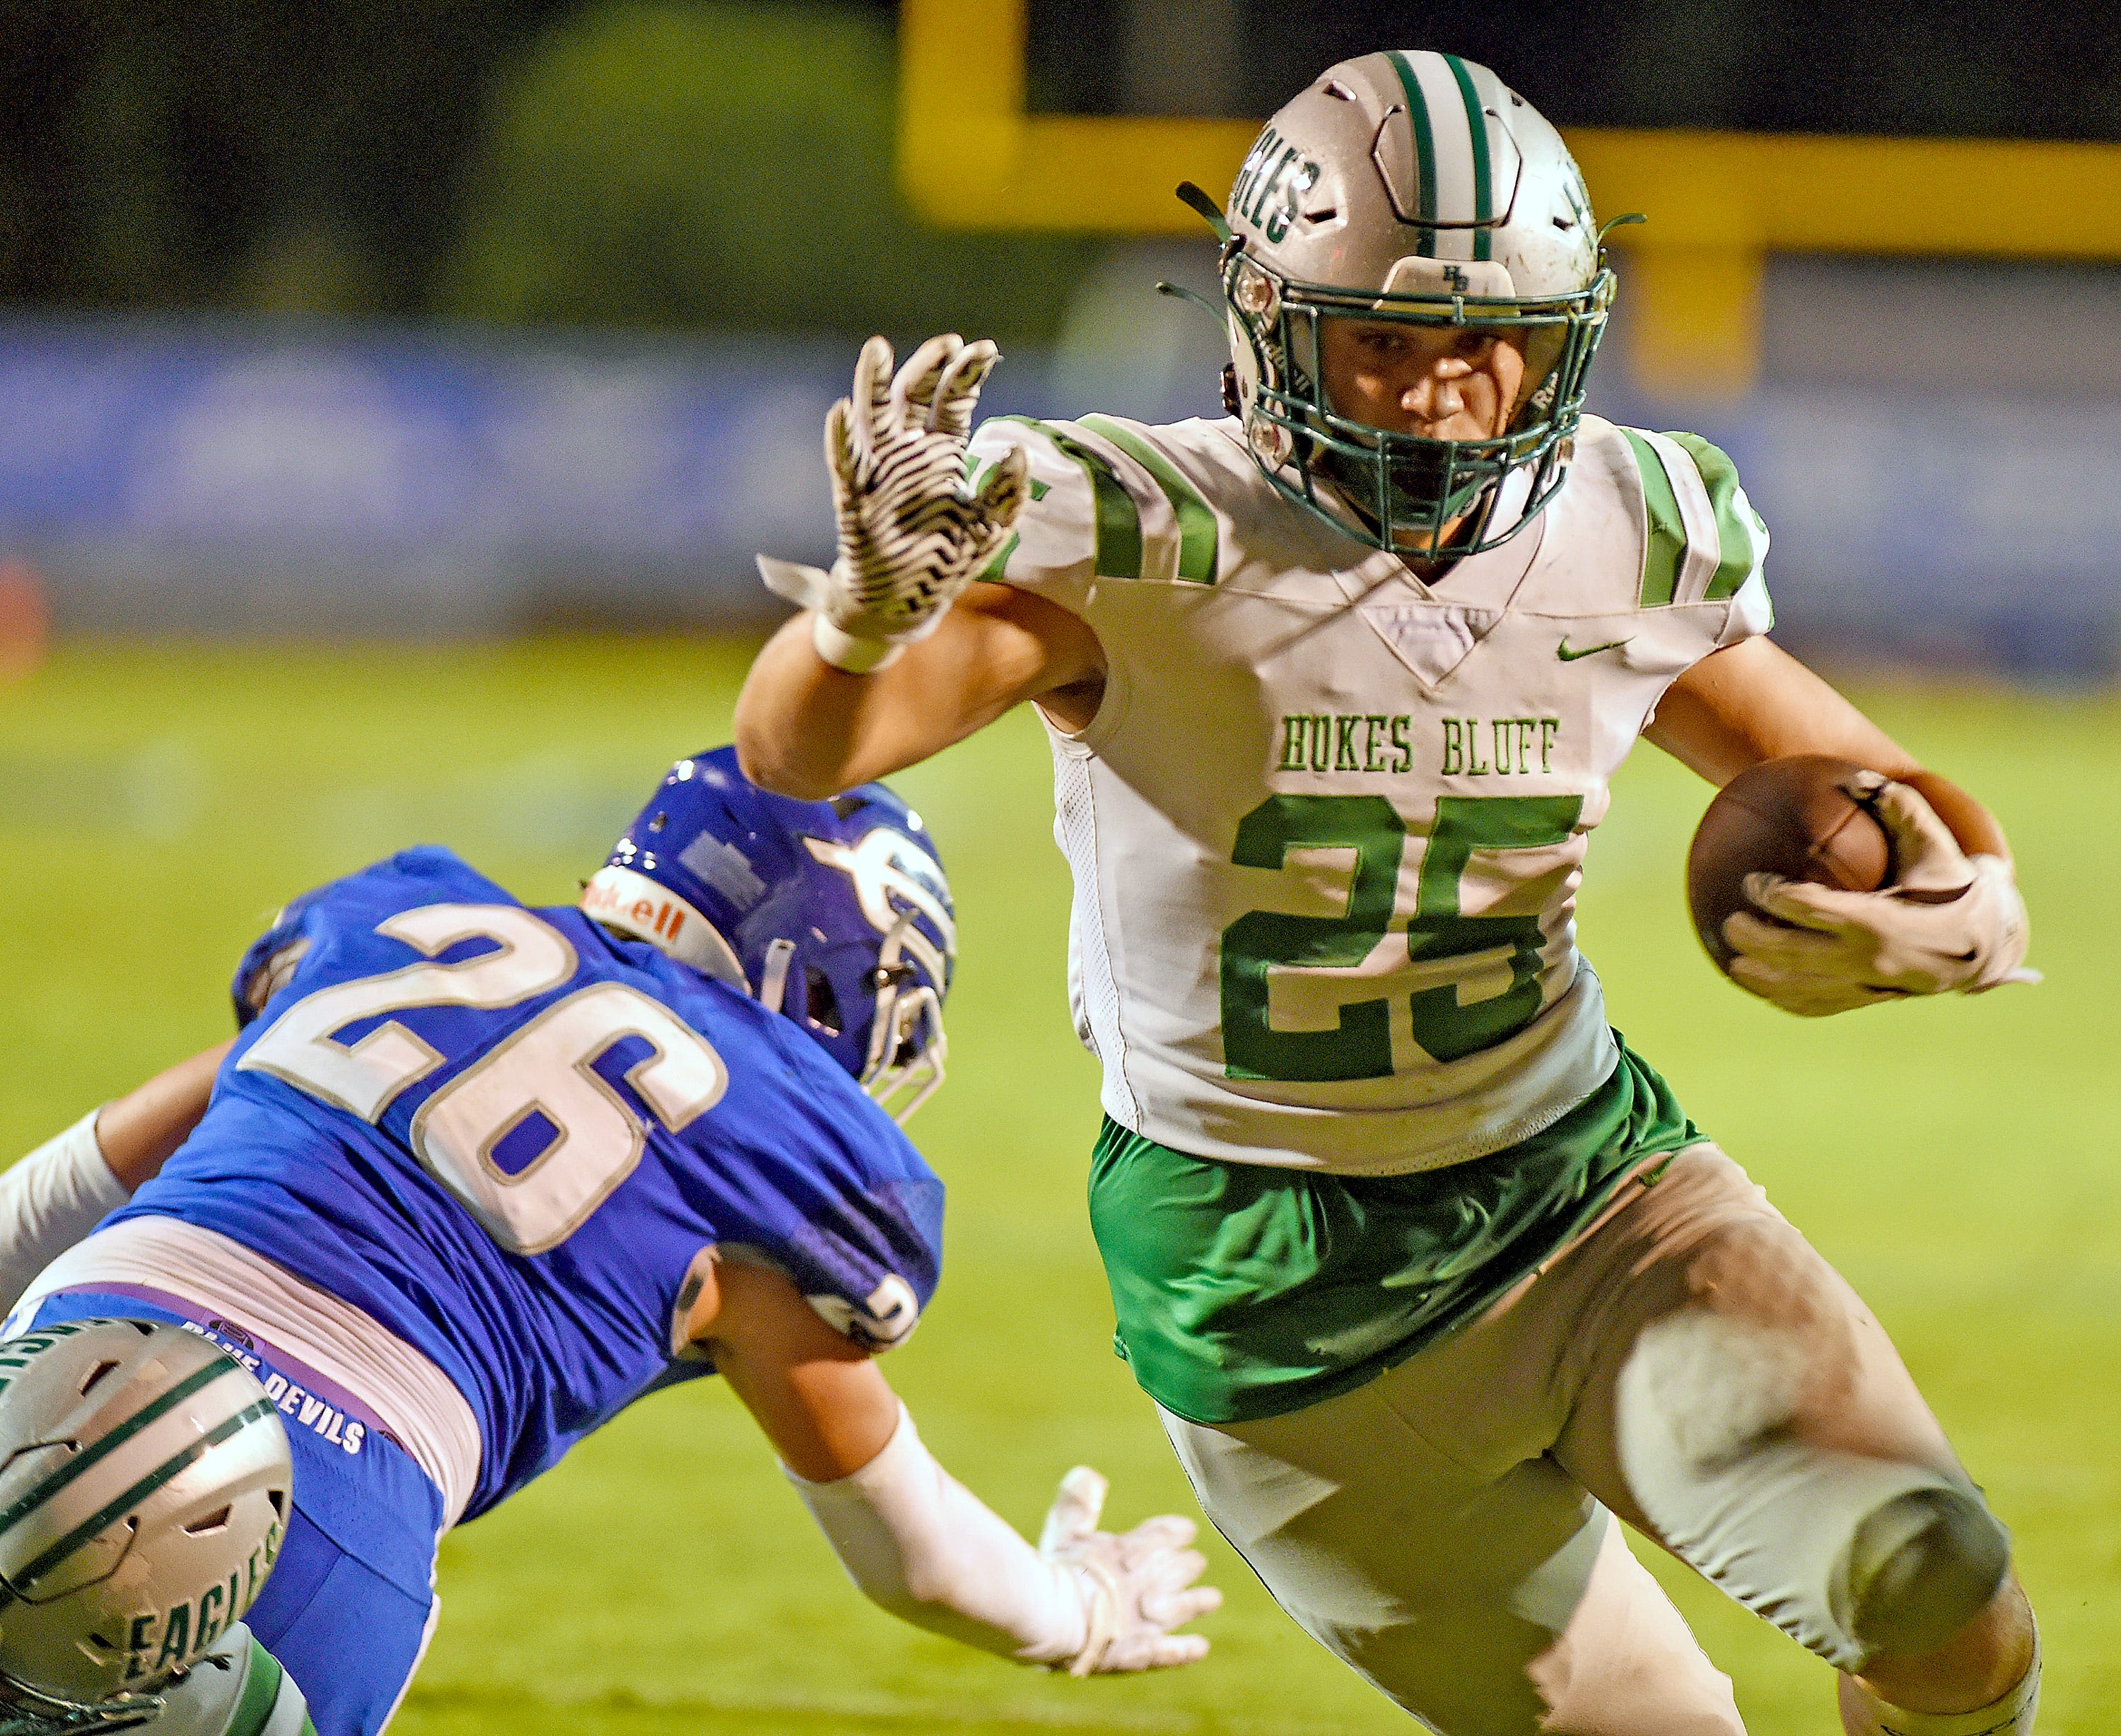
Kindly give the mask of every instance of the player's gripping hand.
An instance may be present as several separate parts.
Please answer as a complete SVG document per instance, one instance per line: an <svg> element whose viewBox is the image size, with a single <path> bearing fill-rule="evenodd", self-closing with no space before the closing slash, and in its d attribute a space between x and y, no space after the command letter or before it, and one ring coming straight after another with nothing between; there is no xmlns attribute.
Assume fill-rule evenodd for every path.
<svg viewBox="0 0 2121 1736"><path fill-rule="evenodd" d="M894 375L892 347L881 336L870 338L860 353L851 397L837 401L827 416L824 442L835 499L839 551L829 573L760 556L761 576L774 592L817 612L813 641L823 660L855 674L879 669L935 628L957 595L1003 544L1026 498L1026 459L1014 449L991 469L976 491L965 486L965 449L981 384L999 356L994 343L948 334L928 339Z"/></svg>
<svg viewBox="0 0 2121 1736"><path fill-rule="evenodd" d="M1968 857L1920 793L1907 784L1866 772L1866 799L1890 837L1895 873L1891 885L1874 891L1850 891L1758 873L1746 877L1746 894L1772 921L1742 911L1726 919L1724 935L1736 953L1729 974L1744 986L1790 1012L1820 1017L1883 1000L1956 990L1978 994L2009 982L2037 982L2039 974L2021 968L2029 936L2026 911L2007 860L1991 854Z"/></svg>
<svg viewBox="0 0 2121 1736"><path fill-rule="evenodd" d="M1210 1649L1205 1637L1171 1631L1220 1606L1220 1591L1194 1584L1206 1566L1205 1557L1191 1546L1197 1529L1192 1521L1173 1515L1151 1519L1126 1534L1112 1534L1096 1529L1109 1485L1096 1470L1079 1466L1068 1472L1045 1521L1038 1548L1042 1559L1073 1571L1084 1594L1088 1638L1083 1650L1060 1666L1074 1676L1140 1671L1198 1662Z"/></svg>

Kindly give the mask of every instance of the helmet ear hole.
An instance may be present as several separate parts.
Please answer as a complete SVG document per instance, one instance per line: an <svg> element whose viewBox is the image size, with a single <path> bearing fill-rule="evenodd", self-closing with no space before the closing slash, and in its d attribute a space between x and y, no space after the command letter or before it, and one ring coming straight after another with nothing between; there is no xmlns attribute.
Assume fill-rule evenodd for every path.
<svg viewBox="0 0 2121 1736"><path fill-rule="evenodd" d="M843 1025L835 992L829 978L815 966L804 966L805 1016L810 1022L836 1036L842 1033Z"/></svg>

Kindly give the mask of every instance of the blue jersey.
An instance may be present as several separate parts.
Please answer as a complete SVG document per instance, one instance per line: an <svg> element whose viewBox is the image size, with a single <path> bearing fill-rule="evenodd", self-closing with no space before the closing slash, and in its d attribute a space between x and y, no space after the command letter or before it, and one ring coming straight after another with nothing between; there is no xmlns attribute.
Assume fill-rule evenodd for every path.
<svg viewBox="0 0 2121 1736"><path fill-rule="evenodd" d="M565 909L528 910L447 850L420 848L325 887L290 907L246 956L236 981L239 1001L275 989L221 1068L206 1117L184 1147L119 1215L175 1217L223 1234L361 1310L433 1360L468 1399L481 1426L483 1461L467 1515L482 1511L556 1462L575 1441L652 1386L707 1369L679 1357L673 1327L691 1301L687 1276L704 1248L740 1246L787 1272L824 1316L855 1338L883 1346L905 1336L933 1292L939 1264L942 1185L895 1125L813 1040L747 997Z"/></svg>

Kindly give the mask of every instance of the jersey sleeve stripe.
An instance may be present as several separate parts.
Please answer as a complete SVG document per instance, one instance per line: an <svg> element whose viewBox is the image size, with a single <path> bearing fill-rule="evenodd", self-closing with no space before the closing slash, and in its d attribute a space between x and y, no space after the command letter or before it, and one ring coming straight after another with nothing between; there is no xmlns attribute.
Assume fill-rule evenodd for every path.
<svg viewBox="0 0 2121 1736"><path fill-rule="evenodd" d="M1675 497L1686 537L1685 552L1678 573L1672 601L1680 605L1702 602L1719 563L1721 547L1713 506L1695 463L1689 454L1667 435L1644 431L1643 438L1656 453Z"/></svg>
<svg viewBox="0 0 2121 1736"><path fill-rule="evenodd" d="M1009 561L1018 548L1021 541L1019 533L1012 531L985 565L976 574L974 582L999 583L1003 580Z"/></svg>
<svg viewBox="0 0 2121 1736"><path fill-rule="evenodd" d="M1713 507L1718 543L1719 563L1704 593L1705 601L1732 598L1764 560L1767 539L1766 529L1740 486L1735 465L1722 450L1698 435L1676 432L1666 436L1689 453L1698 469Z"/></svg>
<svg viewBox="0 0 2121 1736"><path fill-rule="evenodd" d="M1139 579L1142 571L1143 540L1140 508L1107 460L1086 445L1036 418L1014 417L1005 419L1020 423L1045 436L1061 454L1081 468L1093 492L1095 535L1094 575L1102 577Z"/></svg>
<svg viewBox="0 0 2121 1736"><path fill-rule="evenodd" d="M968 450L964 461L967 494L976 494L1000 458L996 455L977 453ZM1043 500L1051 491L1051 485L1042 478L1033 476L1028 478L1028 493L1031 501Z"/></svg>
<svg viewBox="0 0 2121 1736"><path fill-rule="evenodd" d="M1123 451L1148 472L1171 504L1181 533L1177 577L1188 582L1214 585L1219 575L1219 524L1214 510L1196 489L1156 448L1103 417L1091 414L1082 418L1082 426Z"/></svg>
<svg viewBox="0 0 2121 1736"><path fill-rule="evenodd" d="M1683 519L1661 455L1644 436L1634 430L1622 427L1620 431L1633 451L1640 480L1646 517L1644 547L1639 595L1642 607L1666 606L1673 603L1688 541Z"/></svg>

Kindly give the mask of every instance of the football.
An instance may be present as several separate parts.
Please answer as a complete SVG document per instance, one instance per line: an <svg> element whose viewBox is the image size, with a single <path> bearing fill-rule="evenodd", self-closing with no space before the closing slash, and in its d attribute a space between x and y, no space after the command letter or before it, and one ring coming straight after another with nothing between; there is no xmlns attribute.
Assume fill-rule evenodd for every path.
<svg viewBox="0 0 2121 1736"><path fill-rule="evenodd" d="M1690 910L1699 939L1719 969L1727 970L1732 955L1722 932L1726 918L1751 907L1744 892L1745 877L1756 870L1853 891L1872 891L1890 881L1892 868L1890 840L1853 781L1862 767L1829 755L1796 755L1766 761L1738 775L1716 795L1696 829L1687 856L1686 880Z"/></svg>

